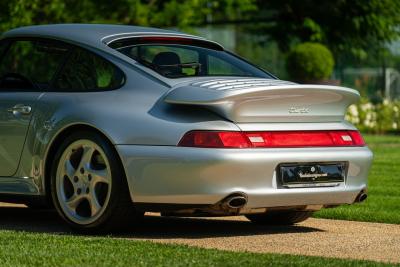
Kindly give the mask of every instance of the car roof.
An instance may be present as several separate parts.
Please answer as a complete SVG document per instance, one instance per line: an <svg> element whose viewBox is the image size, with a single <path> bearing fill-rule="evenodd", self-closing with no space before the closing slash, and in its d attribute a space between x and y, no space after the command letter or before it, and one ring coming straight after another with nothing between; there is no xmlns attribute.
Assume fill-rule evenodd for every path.
<svg viewBox="0 0 400 267"><path fill-rule="evenodd" d="M179 36L187 38L206 40L206 39L176 31L154 28L137 26L121 25L99 24L52 24L48 25L41 25L20 27L6 32L1 36L1 39L5 38L28 37L34 37L51 38L76 43L82 43L93 47L102 48L106 44L118 39L140 36L158 35L169 36Z"/></svg>

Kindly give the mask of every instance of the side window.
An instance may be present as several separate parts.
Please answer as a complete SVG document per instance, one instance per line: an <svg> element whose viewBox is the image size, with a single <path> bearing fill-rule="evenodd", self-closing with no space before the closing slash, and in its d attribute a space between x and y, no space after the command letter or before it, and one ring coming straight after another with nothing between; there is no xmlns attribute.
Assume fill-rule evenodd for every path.
<svg viewBox="0 0 400 267"><path fill-rule="evenodd" d="M0 88L7 89L30 89L39 88L44 90L48 89L56 72L66 57L68 50L67 46L59 42L38 40L18 40L13 42L12 42L6 53L2 58L0 66Z"/></svg>
<svg viewBox="0 0 400 267"><path fill-rule="evenodd" d="M61 72L56 79L54 86L58 91L96 91L116 89L121 86L124 81L124 76L121 70L120 70L112 64L104 59L90 52L80 48L76 48L75 47Z"/></svg>
<svg viewBox="0 0 400 267"><path fill-rule="evenodd" d="M8 45L8 42L5 41L1 41L0 44L0 65L3 57L3 55Z"/></svg>
<svg viewBox="0 0 400 267"><path fill-rule="evenodd" d="M214 56L209 56L208 59L208 75L216 75L239 76L243 76L247 74L235 66Z"/></svg>

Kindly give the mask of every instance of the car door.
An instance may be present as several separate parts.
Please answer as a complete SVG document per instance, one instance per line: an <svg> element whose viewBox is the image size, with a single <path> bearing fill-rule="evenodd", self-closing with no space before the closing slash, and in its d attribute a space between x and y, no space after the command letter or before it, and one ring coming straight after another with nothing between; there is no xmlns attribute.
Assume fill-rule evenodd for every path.
<svg viewBox="0 0 400 267"><path fill-rule="evenodd" d="M67 48L60 44L40 39L31 39L27 40L21 39L7 41L7 46L4 40L2 42L4 51L0 57L0 176L7 177L13 176L17 171L29 126L35 112L35 104L42 93L50 88L52 80L67 53Z"/></svg>

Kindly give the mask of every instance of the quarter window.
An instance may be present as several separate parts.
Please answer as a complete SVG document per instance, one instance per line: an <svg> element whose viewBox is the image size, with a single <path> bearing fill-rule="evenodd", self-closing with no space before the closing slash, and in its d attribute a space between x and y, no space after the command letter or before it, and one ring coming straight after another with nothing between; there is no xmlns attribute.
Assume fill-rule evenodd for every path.
<svg viewBox="0 0 400 267"><path fill-rule="evenodd" d="M12 42L10 47L2 58L0 69L0 87L4 89L32 89L36 88L45 90L49 88L53 78L66 56L69 48L65 45L59 42L36 40L23 40Z"/></svg>
<svg viewBox="0 0 400 267"><path fill-rule="evenodd" d="M75 48L55 81L55 88L59 91L97 91L114 89L120 87L124 81L124 76L121 70L120 70L112 64L104 59L90 52L80 48Z"/></svg>

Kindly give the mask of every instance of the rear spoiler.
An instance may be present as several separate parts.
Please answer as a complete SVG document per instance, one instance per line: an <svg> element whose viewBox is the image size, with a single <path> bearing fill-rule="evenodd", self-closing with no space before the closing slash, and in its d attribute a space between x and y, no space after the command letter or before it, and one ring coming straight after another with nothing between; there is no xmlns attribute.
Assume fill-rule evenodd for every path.
<svg viewBox="0 0 400 267"><path fill-rule="evenodd" d="M236 122L331 122L342 121L348 106L358 101L360 97L359 93L355 90L343 87L323 85L300 85L277 80L261 79L243 79L241 80L225 80L209 81L178 87L172 90L165 96L164 101L171 104L199 106L206 108L213 111L227 119Z"/></svg>

